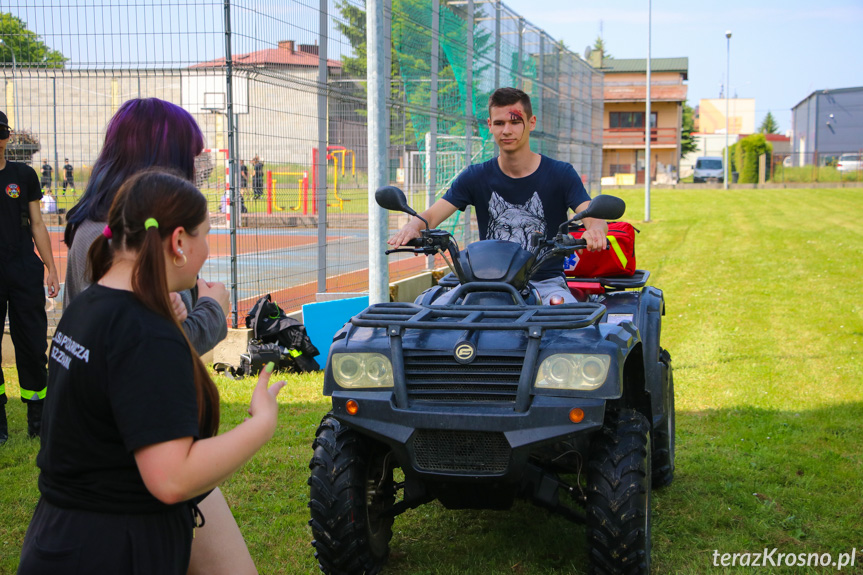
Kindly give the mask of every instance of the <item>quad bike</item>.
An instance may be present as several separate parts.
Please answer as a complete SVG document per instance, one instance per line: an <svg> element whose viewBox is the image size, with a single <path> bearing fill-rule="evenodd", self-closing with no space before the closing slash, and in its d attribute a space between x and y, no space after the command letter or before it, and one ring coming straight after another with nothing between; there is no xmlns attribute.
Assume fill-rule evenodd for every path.
<svg viewBox="0 0 863 575"><path fill-rule="evenodd" d="M586 244L568 233L570 226L586 217L617 219L626 209L621 199L600 195L559 229L552 241L536 235L529 251L510 241L480 240L460 251L448 231L428 229L397 252L444 255L453 272L412 303L375 303L351 319L334 337L325 371L324 394L332 397L332 408L317 429L309 481L312 541L321 570L330 575L378 574L387 559L395 516L437 498L447 509L508 509L518 497L585 524L591 572L648 574L651 566L651 489L669 484L673 479L675 422L671 358L659 343L664 301L661 290L645 286L649 272L639 269L633 277L574 279L568 284L579 302L543 306L530 283L531 274L548 258L572 253ZM415 215L398 188L379 188L375 198L382 207ZM448 303L435 306L435 300L449 290Z"/></svg>

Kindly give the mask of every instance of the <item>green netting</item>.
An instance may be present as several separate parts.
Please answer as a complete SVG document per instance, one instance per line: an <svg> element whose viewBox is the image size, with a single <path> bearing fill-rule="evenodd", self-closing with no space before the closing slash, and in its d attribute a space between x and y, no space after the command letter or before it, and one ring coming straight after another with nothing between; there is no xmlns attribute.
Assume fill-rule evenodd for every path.
<svg viewBox="0 0 863 575"><path fill-rule="evenodd" d="M500 3L478 0L472 3L442 1L437 16L438 43L437 108L433 114L431 89L433 12L430 0L392 0L392 60L394 108L398 109L392 128L392 143L403 147L408 155L412 149L426 177L424 188L433 190L437 198L445 192L455 177L470 163L485 161L494 156L494 143L486 123L488 96L499 86L516 86L529 94L539 121L531 140L532 149L575 164L580 173L598 174L601 160L601 130L596 130L597 120L601 122L601 76L573 53ZM428 150L432 125L437 131L437 144L434 150ZM460 211L445 225L453 229L460 223ZM436 180L431 182L429 164L434 157Z"/></svg>

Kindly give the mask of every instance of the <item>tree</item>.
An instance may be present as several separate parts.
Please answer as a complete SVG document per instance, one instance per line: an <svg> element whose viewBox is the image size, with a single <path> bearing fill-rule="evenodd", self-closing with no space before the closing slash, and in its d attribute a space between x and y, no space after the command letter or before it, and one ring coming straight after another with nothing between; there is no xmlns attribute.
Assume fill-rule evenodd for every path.
<svg viewBox="0 0 863 575"><path fill-rule="evenodd" d="M681 157L683 157L697 149L697 145L692 135L694 131L694 110L685 102L683 102L681 136Z"/></svg>
<svg viewBox="0 0 863 575"><path fill-rule="evenodd" d="M60 67L68 60L60 52L51 49L42 42L39 35L27 29L26 23L12 14L0 12L0 37L3 41L3 45L0 45L0 63L12 64L14 51L14 60L18 66L37 67Z"/></svg>
<svg viewBox="0 0 863 575"><path fill-rule="evenodd" d="M423 139L429 122L428 105L430 98L430 84L427 80L430 73L431 38L426 27L420 24L431 20L431 9L427 0L393 0L391 31L392 40L391 53L391 126L401 126L401 132L392 130L390 142L395 145L415 144ZM466 12L464 8L450 7L441 17L438 102L457 101L464 96L458 91L465 88L457 82L458 72L463 73L464 64L460 62L454 66L450 59L452 51L464 58L458 47L464 43L464 30L466 25ZM348 0L340 0L335 6L344 19L336 23L338 30L347 37L356 55L343 57L343 71L352 78L365 79L367 74L365 8L352 5ZM490 54L494 46L491 34L480 27L474 27L474 62L479 62L472 69L475 78L479 77L489 69L494 59ZM444 133L465 134L464 120L454 120L442 129ZM482 102L484 94L474 87L474 102ZM526 54L523 61L526 68L533 64L533 58ZM365 88L365 82L361 82L358 87ZM484 16L479 10L476 17Z"/></svg>
<svg viewBox="0 0 863 575"><path fill-rule="evenodd" d="M350 3L346 0L342 0L336 6L345 21L336 20L336 25L338 29L348 40L356 52L356 57L346 56L342 57L343 70L346 74L354 78L365 78L367 67L366 42L366 15L365 10Z"/></svg>
<svg viewBox="0 0 863 575"><path fill-rule="evenodd" d="M760 133L765 134L776 134L779 132L778 125L775 119L769 110L757 131Z"/></svg>
<svg viewBox="0 0 863 575"><path fill-rule="evenodd" d="M603 54L603 58L612 58L613 56L607 52L607 49L603 39L601 36L597 36L597 37L592 48L593 51L599 51Z"/></svg>

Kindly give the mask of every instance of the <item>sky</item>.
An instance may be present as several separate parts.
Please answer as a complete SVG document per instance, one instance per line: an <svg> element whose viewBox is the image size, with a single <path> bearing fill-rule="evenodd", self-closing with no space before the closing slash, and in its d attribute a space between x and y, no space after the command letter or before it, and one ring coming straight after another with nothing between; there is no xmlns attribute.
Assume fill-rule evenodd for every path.
<svg viewBox="0 0 863 575"><path fill-rule="evenodd" d="M694 108L700 99L717 98L726 79L726 54L730 52L730 97L755 98L756 128L770 110L783 133L791 128L791 109L816 90L863 86L863 0L778 1L740 0L705 1L653 0L651 8L651 58L689 57L688 102ZM601 34L608 52L615 58L646 58L648 46L648 0L504 0L504 4L579 54ZM730 51L724 34L731 30Z"/></svg>
<svg viewBox="0 0 863 575"><path fill-rule="evenodd" d="M817 90L863 86L863 0L724 0L715 3L702 0L652 0L651 51L652 58L689 57L688 102L694 108L702 98L718 98L730 66L730 97L755 98L756 127L770 110L783 133L791 128L791 108ZM137 0L130 2L79 2L75 0L0 0L0 11L8 11L22 18L48 45L76 61L103 67L187 65L222 55L224 47L222 0L177 1ZM647 58L648 0L504 0L505 5L580 55L601 34L609 54L617 58ZM234 35L234 53L242 53L273 46L280 39L294 39L301 43L313 43L317 38L317 0L245 0L234 10L235 25L244 24L249 33ZM350 45L331 29L330 48L331 58L350 51ZM730 49L724 34L731 29Z"/></svg>

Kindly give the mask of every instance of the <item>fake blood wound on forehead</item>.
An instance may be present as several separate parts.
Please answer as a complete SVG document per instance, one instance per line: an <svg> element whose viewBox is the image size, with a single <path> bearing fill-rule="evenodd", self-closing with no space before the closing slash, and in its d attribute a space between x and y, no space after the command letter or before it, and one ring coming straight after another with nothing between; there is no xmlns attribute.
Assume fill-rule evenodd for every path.
<svg viewBox="0 0 863 575"><path fill-rule="evenodd" d="M517 109L510 109L509 112L511 121L512 120L522 120L524 119L521 111Z"/></svg>

